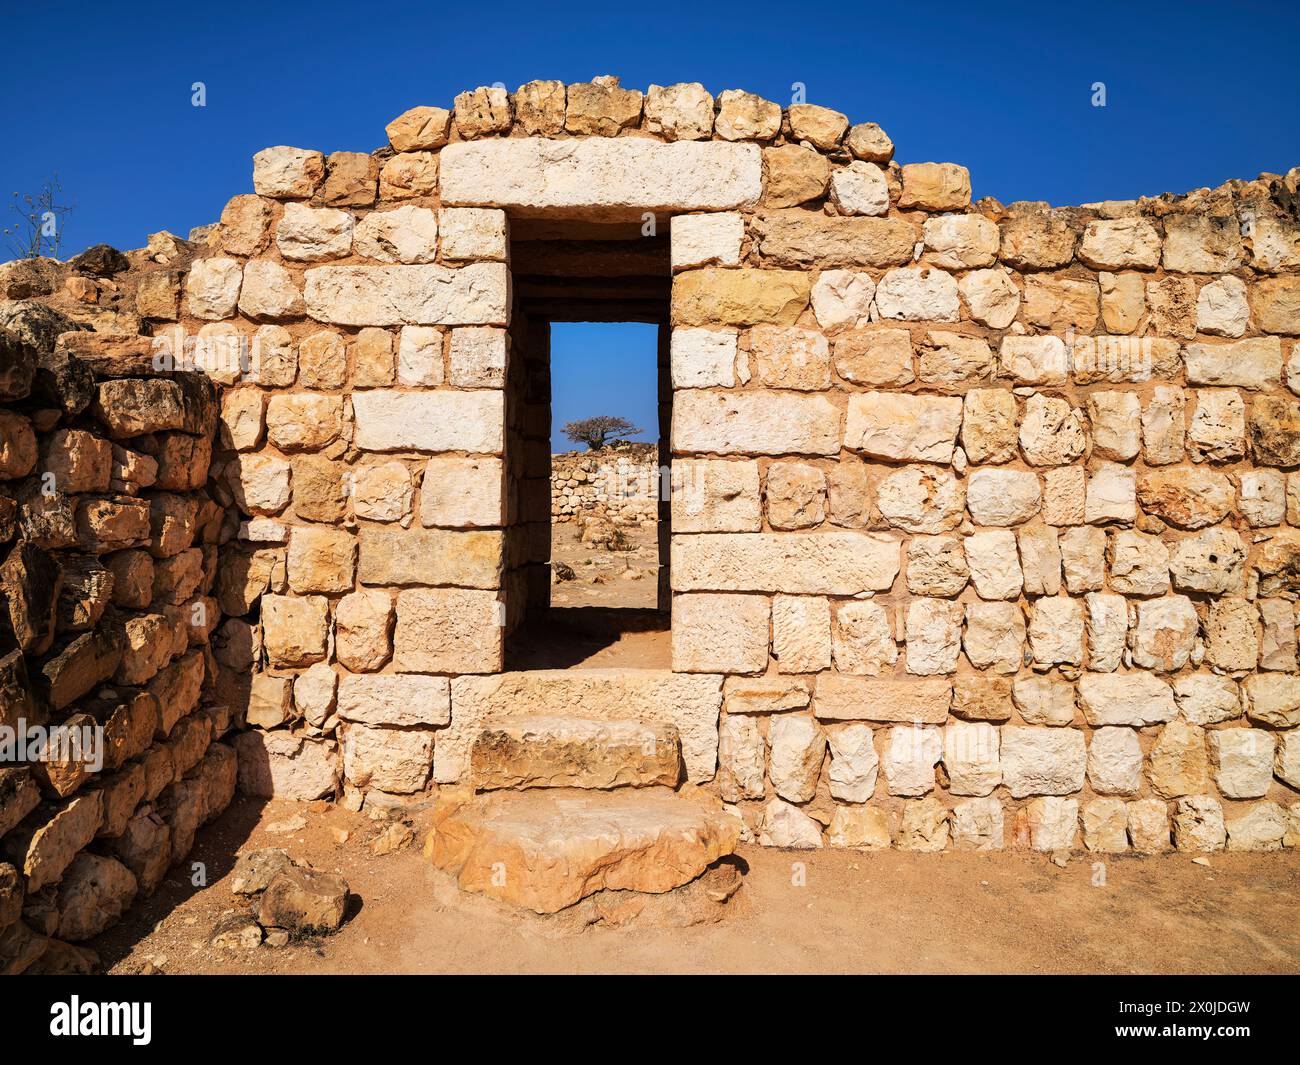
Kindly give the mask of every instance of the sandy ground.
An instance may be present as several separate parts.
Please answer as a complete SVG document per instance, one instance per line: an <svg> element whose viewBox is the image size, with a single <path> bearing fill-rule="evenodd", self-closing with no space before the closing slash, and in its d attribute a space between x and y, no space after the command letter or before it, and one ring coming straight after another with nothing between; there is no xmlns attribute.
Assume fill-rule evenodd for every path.
<svg viewBox="0 0 1300 1065"><path fill-rule="evenodd" d="M507 651L507 669L586 668L671 668L669 617L657 611L658 551L655 527L625 527L629 549L617 552L580 543L575 523L560 523L552 526L554 560L572 567L574 579L552 581L552 607L545 619L531 623L512 636Z"/></svg>
<svg viewBox="0 0 1300 1065"><path fill-rule="evenodd" d="M1300 892L1300 853L1210 856L1207 868L1182 855L1143 859L1078 857L1062 869L1033 854L917 854L840 851L786 852L745 847L750 871L728 917L719 924L680 929L594 928L557 939L542 935L526 921L484 915L480 907L440 906L418 845L427 830L428 810L413 813L418 842L395 854L375 858L367 845L384 824L338 807L275 802L263 806L244 800L200 834L191 861L207 863L208 887L192 887L187 862L123 922L92 943L113 973L135 973L151 963L166 973L812 973L1300 973L1300 923L1294 919ZM232 852L275 846L347 879L356 897L349 920L335 936L278 948L218 951L206 942L214 923L242 903L228 887ZM269 833L268 826L297 816L308 819L308 827L290 833Z"/></svg>

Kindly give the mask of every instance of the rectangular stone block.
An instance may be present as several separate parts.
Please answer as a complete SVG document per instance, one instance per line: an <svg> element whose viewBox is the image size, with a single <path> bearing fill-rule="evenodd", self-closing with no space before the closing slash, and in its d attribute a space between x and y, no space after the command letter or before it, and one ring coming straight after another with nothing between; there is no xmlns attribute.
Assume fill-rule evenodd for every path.
<svg viewBox="0 0 1300 1065"><path fill-rule="evenodd" d="M400 671L472 674L498 672L504 663L504 612L496 592L453 588L405 589L397 595L397 622L394 637L394 667Z"/></svg>
<svg viewBox="0 0 1300 1065"><path fill-rule="evenodd" d="M962 418L962 400L958 397L942 397L893 393L870 392L850 397L845 434L845 446L872 457L903 461L919 461L946 464L950 461Z"/></svg>
<svg viewBox="0 0 1300 1065"><path fill-rule="evenodd" d="M447 677L396 673L390 674L340 675L338 691L338 713L341 720L376 726L447 725L450 719L450 689Z"/></svg>
<svg viewBox="0 0 1300 1065"><path fill-rule="evenodd" d="M911 262L914 246L920 235L917 229L904 220L873 217L828 217L819 213L799 210L779 213L763 219L760 249L766 261L778 266L807 267L816 265L822 268L901 265Z"/></svg>
<svg viewBox="0 0 1300 1065"><path fill-rule="evenodd" d="M754 673L763 671L767 667L769 639L770 602L766 596L733 594L693 594L673 597L671 638L673 669L678 672Z"/></svg>
<svg viewBox="0 0 1300 1065"><path fill-rule="evenodd" d="M431 325L509 325L510 298L508 269L504 263L474 263L455 269L433 264L373 266L324 266L306 270L304 294L308 316L320 322L354 326Z"/></svg>
<svg viewBox="0 0 1300 1065"><path fill-rule="evenodd" d="M438 734L434 775L438 783L452 783L464 778L469 769L470 747L486 722L523 715L571 714L579 707L584 718L595 720L632 720L676 725L689 781L700 784L713 778L717 761L718 721L722 698L722 676L707 674L676 674L664 669L585 669L514 672L482 677L452 678L452 725Z"/></svg>
<svg viewBox="0 0 1300 1065"><path fill-rule="evenodd" d="M677 532L758 532L761 528L761 511L759 470L757 461L741 461L677 459L672 463L671 528Z"/></svg>
<svg viewBox="0 0 1300 1065"><path fill-rule="evenodd" d="M952 693L951 679L936 677L922 680L881 678L824 673L817 678L813 704L815 717L824 720L857 720L925 724L941 724L946 721Z"/></svg>
<svg viewBox="0 0 1300 1065"><path fill-rule="evenodd" d="M504 464L500 458L439 455L431 458L426 466L422 484L419 514L422 525L452 527L486 527L503 525L505 516L505 483Z"/></svg>
<svg viewBox="0 0 1300 1065"><path fill-rule="evenodd" d="M505 394L500 390L403 392L384 390L354 392L352 397L356 432L354 442L361 450L376 451L419 450L424 451L464 451L482 454L501 454L504 447Z"/></svg>
<svg viewBox="0 0 1300 1065"><path fill-rule="evenodd" d="M802 271L746 269L700 269L680 273L674 278L672 292L672 321L675 326L745 326L762 323L793 325L808 305L811 291L810 275Z"/></svg>
<svg viewBox="0 0 1300 1065"><path fill-rule="evenodd" d="M762 171L760 151L756 145L715 142L658 142L647 138L596 138L577 140L527 138L463 141L447 146L441 153L440 186L443 205L503 207L519 217L580 217L586 220L640 220L643 211L673 212L722 210L752 206L761 195Z"/></svg>
<svg viewBox="0 0 1300 1065"><path fill-rule="evenodd" d="M840 449L841 412L830 399L820 395L796 395L784 392L734 393L688 390L678 392L673 404L672 439L674 452L755 455L809 454L814 455L837 455Z"/></svg>
<svg viewBox="0 0 1300 1065"><path fill-rule="evenodd" d="M362 528L358 579L365 585L447 585L470 588L495 589L499 587L503 560L503 534L499 531L468 531L413 527L408 529L384 526Z"/></svg>
<svg viewBox="0 0 1300 1065"><path fill-rule="evenodd" d="M884 591L891 587L900 569L900 540L885 533L842 532L705 534L673 536L671 566L674 591L761 591L794 594L851 595L866 591Z"/></svg>

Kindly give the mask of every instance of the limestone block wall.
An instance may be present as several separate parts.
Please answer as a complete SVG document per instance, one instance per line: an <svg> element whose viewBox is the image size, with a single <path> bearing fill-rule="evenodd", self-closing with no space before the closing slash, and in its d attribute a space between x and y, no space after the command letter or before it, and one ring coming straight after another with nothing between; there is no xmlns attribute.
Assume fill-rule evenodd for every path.
<svg viewBox="0 0 1300 1065"><path fill-rule="evenodd" d="M971 200L967 170L951 163L896 164L888 135L828 109L681 84L640 92L603 80L464 92L450 109L417 106L388 125L388 146L370 154L271 147L254 158L253 193L232 199L195 259L141 278L135 311L167 350L184 353L221 386L221 426L212 466L214 499L228 508L212 596L223 613L214 691L248 710L240 757L266 770L245 789L297 797L417 794L429 785L438 742L474 713L471 693L493 682L524 583L536 583L546 507L543 408L526 382L545 372L518 331L508 262L512 221L655 224L672 232L672 670L721 687L716 771L691 777L718 790L767 843L817 845L1125 850L1271 848L1295 843L1300 754L1295 602L1300 570L1300 287L1299 170L1175 196L1065 208Z"/></svg>
<svg viewBox="0 0 1300 1065"><path fill-rule="evenodd" d="M173 864L188 856L197 828L226 809L236 788L236 753L219 739L232 727L232 708L212 698L215 661L223 652L210 641L220 615L212 593L224 510L205 488L217 420L216 388L202 373L158 371L150 338L93 332L40 301L21 299L0 305L0 973L89 971L95 956L76 945L114 923L136 899L153 892ZM83 292L105 287L95 270L45 262L3 271L7 283L52 274ZM102 306L94 324L130 324Z"/></svg>
<svg viewBox="0 0 1300 1065"><path fill-rule="evenodd" d="M596 452L570 452L551 456L551 518L553 522L562 523L590 517L606 518L620 525L653 525L658 521L659 477L657 445L633 445L626 448L607 449Z"/></svg>

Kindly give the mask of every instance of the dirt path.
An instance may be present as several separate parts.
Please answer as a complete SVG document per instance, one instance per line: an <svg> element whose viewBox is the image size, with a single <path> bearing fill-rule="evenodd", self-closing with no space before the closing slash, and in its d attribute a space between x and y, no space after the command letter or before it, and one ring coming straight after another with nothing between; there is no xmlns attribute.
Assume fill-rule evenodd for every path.
<svg viewBox="0 0 1300 1065"><path fill-rule="evenodd" d="M174 871L157 893L93 945L115 973L137 972L150 960L167 973L779 972L968 973L1191 973L1300 972L1300 923L1294 919L1300 892L1300 853L1210 856L1208 869L1183 856L1105 861L1105 886L1093 886L1097 867L1085 856L1060 869L1038 855L907 854L840 851L780 852L748 846L742 853L752 867L733 914L720 924L686 929L595 929L559 939L544 938L524 923L438 905L418 844L396 854L374 858L367 844L383 825L344 809L276 802L261 808L245 800L200 835L192 860L207 863L209 887L192 888L188 864ZM343 929L328 940L243 952L219 952L206 943L213 924L240 902L228 889L231 852L279 846L318 867L343 874L362 902ZM289 833L270 833L267 827L302 814L309 827ZM423 840L427 812L416 816L418 840ZM339 844L334 831L350 834Z"/></svg>

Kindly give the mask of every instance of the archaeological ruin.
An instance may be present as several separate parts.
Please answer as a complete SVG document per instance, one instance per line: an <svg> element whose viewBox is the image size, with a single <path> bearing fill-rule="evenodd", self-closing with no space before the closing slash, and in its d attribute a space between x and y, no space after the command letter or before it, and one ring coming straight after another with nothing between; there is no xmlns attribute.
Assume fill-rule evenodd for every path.
<svg viewBox="0 0 1300 1065"><path fill-rule="evenodd" d="M0 266L0 719L11 746L0 773L0 971L64 971L87 963L80 947L153 889L236 794L350 804L438 803L427 859L464 890L547 914L603 891L666 893L694 882L740 845L1122 853L1265 851L1300 845L1300 345L1300 169L1188 193L1066 207L972 199L968 170L950 162L897 163L889 135L828 108L685 84L638 91L601 79L479 89L398 115L373 153L272 146L253 157L251 186L187 241L161 232L136 252L97 247L69 262L24 259ZM640 514L659 528L664 668L512 668L514 651L548 623L553 525L581 501L552 503L549 325L575 321L652 323L659 328L659 465L672 485ZM102 738L97 751L23 760L14 741L60 729Z"/></svg>

